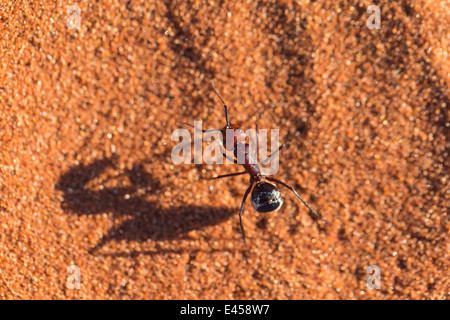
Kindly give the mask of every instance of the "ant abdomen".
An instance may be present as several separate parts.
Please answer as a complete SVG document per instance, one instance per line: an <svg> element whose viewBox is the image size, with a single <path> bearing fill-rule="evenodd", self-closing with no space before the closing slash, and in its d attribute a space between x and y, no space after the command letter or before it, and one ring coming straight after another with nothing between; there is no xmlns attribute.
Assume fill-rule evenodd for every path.
<svg viewBox="0 0 450 320"><path fill-rule="evenodd" d="M280 209L283 203L283 199L279 190L274 184L263 181L256 184L252 192L252 197L251 202L254 209L259 212L271 212Z"/></svg>

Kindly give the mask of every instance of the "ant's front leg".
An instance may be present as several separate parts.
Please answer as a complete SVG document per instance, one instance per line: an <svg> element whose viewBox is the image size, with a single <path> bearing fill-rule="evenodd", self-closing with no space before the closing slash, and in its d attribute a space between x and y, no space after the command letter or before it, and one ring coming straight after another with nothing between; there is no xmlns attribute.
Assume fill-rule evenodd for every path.
<svg viewBox="0 0 450 320"><path fill-rule="evenodd" d="M284 143L286 144L282 144L279 148L278 146L277 150L272 153L271 154L271 155L261 162L261 165L265 165L266 164L270 161L271 161L274 156L282 149L288 146L290 144L288 143Z"/></svg>
<svg viewBox="0 0 450 320"><path fill-rule="evenodd" d="M226 153L223 149L223 144L221 145L222 149L223 156L234 164L235 163L235 159L231 159Z"/></svg>
<svg viewBox="0 0 450 320"><path fill-rule="evenodd" d="M256 151L258 155L259 153L259 129L258 122L256 122L256 144L257 149Z"/></svg>
<svg viewBox="0 0 450 320"><path fill-rule="evenodd" d="M290 141L288 142L283 144L279 147L275 151L271 153L272 154L262 161L260 163L262 166L266 164L271 161L276 154L282 149L288 146L290 142ZM259 134L258 123L256 123L256 137L257 153L259 156Z"/></svg>

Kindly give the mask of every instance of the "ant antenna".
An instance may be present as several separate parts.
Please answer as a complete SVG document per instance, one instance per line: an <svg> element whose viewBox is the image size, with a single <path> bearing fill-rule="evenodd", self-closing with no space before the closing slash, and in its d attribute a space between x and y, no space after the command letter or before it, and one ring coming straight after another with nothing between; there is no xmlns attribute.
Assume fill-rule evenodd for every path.
<svg viewBox="0 0 450 320"><path fill-rule="evenodd" d="M225 116L227 124L227 127L231 127L228 119L228 108L224 101L216 89L214 85L214 80L212 80L212 86L214 91L219 98L222 102L224 106L225 110Z"/></svg>

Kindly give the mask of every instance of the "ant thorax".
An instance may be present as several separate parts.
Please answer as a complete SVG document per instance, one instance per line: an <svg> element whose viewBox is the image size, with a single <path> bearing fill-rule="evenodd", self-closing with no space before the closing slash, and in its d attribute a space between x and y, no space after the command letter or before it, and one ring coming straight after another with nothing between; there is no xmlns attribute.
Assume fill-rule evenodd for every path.
<svg viewBox="0 0 450 320"><path fill-rule="evenodd" d="M238 142L235 149L234 150L234 155L238 162L236 163L241 164L242 164L247 168L245 169L249 170L248 166L251 165L259 167L258 162L256 157L256 153L252 151L249 144L248 143ZM258 168L253 168L253 170L257 169Z"/></svg>

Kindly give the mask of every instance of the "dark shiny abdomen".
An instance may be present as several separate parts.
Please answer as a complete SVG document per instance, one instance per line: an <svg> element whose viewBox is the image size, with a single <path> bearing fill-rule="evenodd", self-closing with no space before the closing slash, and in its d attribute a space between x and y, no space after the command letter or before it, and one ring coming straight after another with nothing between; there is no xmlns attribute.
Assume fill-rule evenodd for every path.
<svg viewBox="0 0 450 320"><path fill-rule="evenodd" d="M264 181L265 182L258 182L253 189L252 194L252 198L251 202L254 209L259 212L271 212L277 210L281 207L283 203L283 199L279 190L275 185Z"/></svg>

